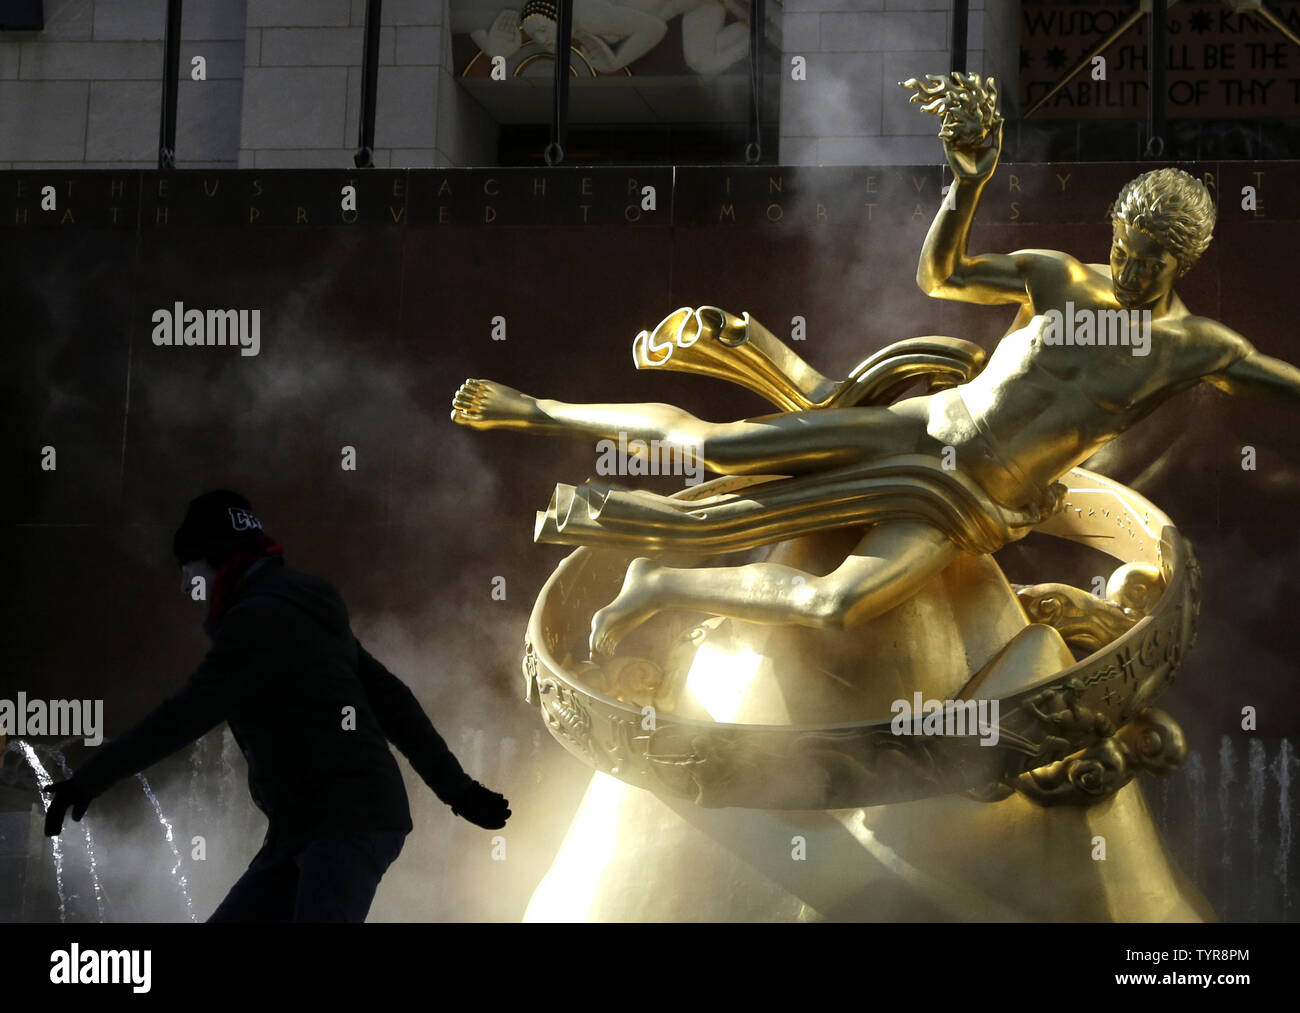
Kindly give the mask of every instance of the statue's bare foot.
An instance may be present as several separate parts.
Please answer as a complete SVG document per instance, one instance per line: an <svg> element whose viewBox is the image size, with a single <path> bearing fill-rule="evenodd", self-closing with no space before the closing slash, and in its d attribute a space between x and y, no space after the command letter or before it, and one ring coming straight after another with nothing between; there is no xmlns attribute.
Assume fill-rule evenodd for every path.
<svg viewBox="0 0 1300 1013"><path fill-rule="evenodd" d="M545 421L535 399L507 386L489 380L467 379L454 395L451 419L458 423L480 429L507 427L519 428Z"/></svg>
<svg viewBox="0 0 1300 1013"><path fill-rule="evenodd" d="M610 604L596 612L592 620L589 647L593 660L599 655L609 656L613 654L619 642L634 629L659 611L654 564L650 559L642 557L634 560L629 566L620 592Z"/></svg>

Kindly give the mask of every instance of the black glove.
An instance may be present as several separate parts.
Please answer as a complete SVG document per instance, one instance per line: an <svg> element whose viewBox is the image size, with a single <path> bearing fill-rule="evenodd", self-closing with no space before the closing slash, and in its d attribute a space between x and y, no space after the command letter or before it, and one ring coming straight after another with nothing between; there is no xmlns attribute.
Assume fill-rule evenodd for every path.
<svg viewBox="0 0 1300 1013"><path fill-rule="evenodd" d="M511 814L507 800L499 793L491 791L475 780L463 790L451 805L453 813L481 827L489 829L498 829L504 827Z"/></svg>
<svg viewBox="0 0 1300 1013"><path fill-rule="evenodd" d="M61 833L65 814L70 807L73 820L80 822L93 798L74 780L64 780L47 786L42 789L45 793L53 796L46 814L45 829L46 836L57 836Z"/></svg>

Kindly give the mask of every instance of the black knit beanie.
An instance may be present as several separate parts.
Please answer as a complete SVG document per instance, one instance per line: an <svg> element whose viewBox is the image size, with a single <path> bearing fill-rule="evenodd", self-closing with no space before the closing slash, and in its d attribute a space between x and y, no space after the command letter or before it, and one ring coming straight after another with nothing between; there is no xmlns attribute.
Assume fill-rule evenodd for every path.
<svg viewBox="0 0 1300 1013"><path fill-rule="evenodd" d="M245 543L255 540L263 534L261 523L253 513L249 501L237 493L227 490L215 490L197 497L190 502L184 519L174 536L173 551L179 565L199 559L218 559L231 554Z"/></svg>

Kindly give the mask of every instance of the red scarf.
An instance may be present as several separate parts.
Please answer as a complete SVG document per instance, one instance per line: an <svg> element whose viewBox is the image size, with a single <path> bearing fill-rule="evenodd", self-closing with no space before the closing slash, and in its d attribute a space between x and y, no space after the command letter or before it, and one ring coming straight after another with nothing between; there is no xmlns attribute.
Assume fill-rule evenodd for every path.
<svg viewBox="0 0 1300 1013"><path fill-rule="evenodd" d="M249 545L238 550L233 557L218 570L214 578L209 611L205 624L209 631L213 630L227 607L229 595L252 565L262 559L270 557L282 557L283 551L281 544L263 534L258 536Z"/></svg>

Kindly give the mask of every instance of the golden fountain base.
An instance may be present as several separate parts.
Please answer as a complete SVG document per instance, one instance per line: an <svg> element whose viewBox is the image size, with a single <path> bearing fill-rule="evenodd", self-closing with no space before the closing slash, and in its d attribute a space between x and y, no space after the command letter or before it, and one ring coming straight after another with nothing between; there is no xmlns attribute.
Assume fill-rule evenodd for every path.
<svg viewBox="0 0 1300 1013"><path fill-rule="evenodd" d="M1170 860L1136 781L1096 806L1041 808L1018 794L989 805L955 795L872 808L801 814L739 809L708 809L667 801L599 772L593 778L550 869L535 891L523 920L546 922L1034 921L1213 922L1212 907ZM805 861L792 858L794 836L806 839ZM1094 860L1098 836L1105 840L1105 860Z"/></svg>
<svg viewBox="0 0 1300 1013"><path fill-rule="evenodd" d="M1013 589L991 557L964 554L905 603L856 629L839 633L662 615L637 632L636 655L597 665L581 660L589 616L616 591L627 555L581 548L562 563L536 602L525 657L526 688L557 741L597 770L549 872L533 895L526 920L836 921L1213 921L1213 910L1169 858L1134 776L1172 771L1186 751L1176 724L1149 705L1169 683L1193 636L1197 600L1195 560L1167 517L1131 490L1078 468L1068 476L1068 506L1043 531L1097 546L1128 567L1146 567L1160 596L1132 608L1059 584ZM996 699L999 741L983 747L974 735L897 735L883 715L915 693L934 700ZM812 573L836 558L852 532L826 532L779 544L770 557ZM1066 640L1087 653L1077 662Z"/></svg>

